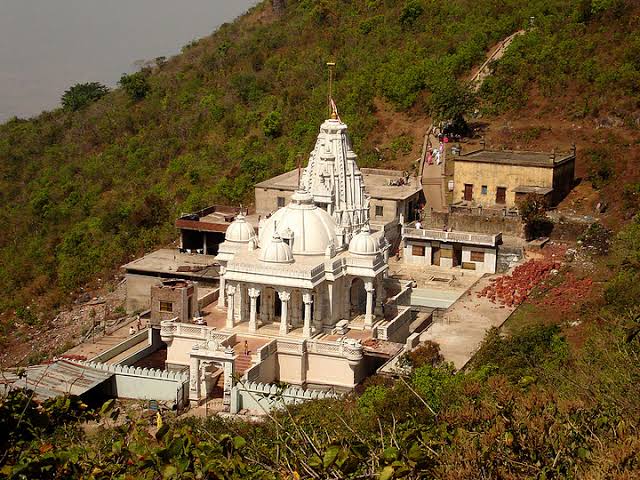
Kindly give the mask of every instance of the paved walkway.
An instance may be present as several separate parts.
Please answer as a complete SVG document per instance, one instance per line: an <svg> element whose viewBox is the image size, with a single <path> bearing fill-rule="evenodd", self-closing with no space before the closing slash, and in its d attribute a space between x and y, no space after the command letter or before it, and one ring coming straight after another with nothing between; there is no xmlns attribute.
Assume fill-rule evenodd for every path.
<svg viewBox="0 0 640 480"><path fill-rule="evenodd" d="M477 294L485 287L490 284L490 279L497 276L486 276L479 281L444 313L443 319L435 323L420 336L420 342L430 340L438 343L445 361L453 362L457 369L463 368L476 352L483 340L487 331L492 327L500 327L517 307L501 306L493 303L486 297L478 298Z"/></svg>

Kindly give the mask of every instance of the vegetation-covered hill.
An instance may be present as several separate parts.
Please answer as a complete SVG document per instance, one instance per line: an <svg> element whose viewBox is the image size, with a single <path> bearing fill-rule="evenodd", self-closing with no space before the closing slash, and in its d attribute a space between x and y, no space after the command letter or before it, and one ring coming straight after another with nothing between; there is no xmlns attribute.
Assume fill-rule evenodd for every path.
<svg viewBox="0 0 640 480"><path fill-rule="evenodd" d="M182 54L167 61L162 59L136 76L123 77L123 89L82 97L99 100L75 111L73 101L65 100L66 107L29 120L15 119L0 126L0 289L0 310L28 323L38 321L25 307L36 298L35 310L48 311L66 300L78 287L135 255L174 238L172 222L176 214L217 202L236 203L250 200L253 183L293 167L298 159L305 160L326 109L326 60L338 60L336 95L343 119L349 124L361 166L384 165L398 156L417 151L419 140L403 132L380 132L375 104L393 108L409 118L444 117L474 105L459 79L481 62L490 46L535 18L533 31L517 39L481 92L478 105L486 114L497 115L507 112L527 115L532 99L548 99L548 107L536 116L559 111L564 119L589 121L613 112L625 128L638 128L637 100L640 71L640 41L637 2L620 0L457 1L443 3L424 0L290 1L280 17L273 12L270 2L262 3L234 23L225 25L211 36L184 47Z"/></svg>

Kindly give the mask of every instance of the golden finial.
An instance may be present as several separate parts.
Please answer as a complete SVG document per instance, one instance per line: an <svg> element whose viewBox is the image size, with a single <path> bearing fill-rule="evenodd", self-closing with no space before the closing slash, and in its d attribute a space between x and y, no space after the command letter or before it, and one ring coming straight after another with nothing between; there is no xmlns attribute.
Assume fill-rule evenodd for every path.
<svg viewBox="0 0 640 480"><path fill-rule="evenodd" d="M336 64L335 62L327 62L326 66L327 65L329 69L329 74L328 97L328 109L330 118L335 119L337 116L332 105L333 104L332 93L333 76L334 72L334 68Z"/></svg>

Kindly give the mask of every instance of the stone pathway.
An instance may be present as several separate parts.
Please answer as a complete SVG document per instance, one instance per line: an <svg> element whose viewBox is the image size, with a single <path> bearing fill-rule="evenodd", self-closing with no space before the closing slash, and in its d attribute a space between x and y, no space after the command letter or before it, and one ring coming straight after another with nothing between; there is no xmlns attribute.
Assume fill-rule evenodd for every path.
<svg viewBox="0 0 640 480"><path fill-rule="evenodd" d="M498 305L493 303L486 297L478 298L477 294L490 284L495 275L482 278L467 292L460 297L444 314L442 320L432 324L420 337L421 342L429 340L438 343L445 361L452 362L458 370L463 368L476 352L483 340L487 331L492 327L500 327L516 308Z"/></svg>

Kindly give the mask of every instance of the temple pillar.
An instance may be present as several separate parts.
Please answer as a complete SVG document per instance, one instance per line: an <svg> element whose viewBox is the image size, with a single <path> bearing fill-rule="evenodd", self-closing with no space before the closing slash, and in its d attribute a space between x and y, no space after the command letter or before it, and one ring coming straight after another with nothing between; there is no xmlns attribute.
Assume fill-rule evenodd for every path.
<svg viewBox="0 0 640 480"><path fill-rule="evenodd" d="M270 289L264 289L261 294L262 296L261 300L260 317L261 324L264 325L270 320L269 316L273 310L273 305L271 293Z"/></svg>
<svg viewBox="0 0 640 480"><path fill-rule="evenodd" d="M232 347L228 346L225 350L224 355L226 357L227 361L224 362L223 369L223 405L230 406L231 402L231 391L234 385L235 363L235 353Z"/></svg>
<svg viewBox="0 0 640 480"><path fill-rule="evenodd" d="M227 299L227 314L226 325L225 325L227 329L232 329L234 326L234 311L235 307L234 303L234 297L236 293L236 287L232 285L226 285Z"/></svg>
<svg viewBox="0 0 640 480"><path fill-rule="evenodd" d="M374 287L372 281L366 281L364 285L367 296L366 301L366 305L365 320L364 322L365 328L371 328L373 325L373 297Z"/></svg>
<svg viewBox="0 0 640 480"><path fill-rule="evenodd" d="M313 324L316 331L321 331L323 327L322 314L323 300L324 300L323 296L321 292L323 290L317 290L313 296Z"/></svg>
<svg viewBox="0 0 640 480"><path fill-rule="evenodd" d="M311 335L311 317L313 297L311 292L306 292L302 294L302 298L304 305L304 313L303 336L308 339Z"/></svg>
<svg viewBox="0 0 640 480"><path fill-rule="evenodd" d="M260 295L260 290L256 288L248 288L248 295L250 299L249 329L250 332L255 333L257 330L257 300Z"/></svg>
<svg viewBox="0 0 640 480"><path fill-rule="evenodd" d="M279 330L280 335L287 335L289 330L288 321L288 303L291 297L291 293L287 291L279 291L278 294L281 301L281 311L280 332Z"/></svg>
<svg viewBox="0 0 640 480"><path fill-rule="evenodd" d="M377 278L375 285L376 289L375 302L375 314L381 316L383 315L383 310L382 305L384 301L384 295L385 295L383 282L383 278Z"/></svg>
<svg viewBox="0 0 640 480"><path fill-rule="evenodd" d="M222 266L220 267L219 286L219 290L218 307L224 309L225 305L226 280L224 276L226 268Z"/></svg>
<svg viewBox="0 0 640 480"><path fill-rule="evenodd" d="M199 358L195 357L191 357L190 361L189 380L190 380L189 399L192 405L197 405L200 400L200 388L201 384L200 379L200 362Z"/></svg>

